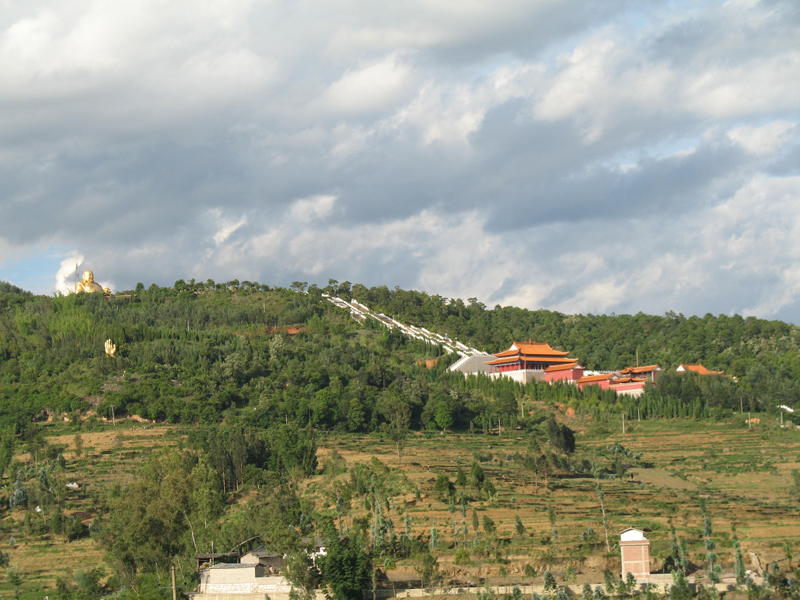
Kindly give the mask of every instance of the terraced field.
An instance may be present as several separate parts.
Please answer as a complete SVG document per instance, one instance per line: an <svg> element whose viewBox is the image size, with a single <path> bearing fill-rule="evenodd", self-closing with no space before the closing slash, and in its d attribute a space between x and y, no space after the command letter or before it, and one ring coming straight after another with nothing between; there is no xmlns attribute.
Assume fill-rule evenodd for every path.
<svg viewBox="0 0 800 600"><path fill-rule="evenodd" d="M334 510L337 486L350 481L350 473L357 464L371 464L383 473L389 508L387 515L400 533L407 510L414 535L427 541L435 524L440 540L435 550L441 570L449 580L497 583L541 583L541 571L548 566L562 581L566 575L574 582L600 582L603 568L618 568L618 550L606 551L595 480L590 476L563 473L559 478L534 478L521 461L529 440L523 431L505 431L500 435L424 433L411 436L399 467L394 446L379 435L319 435L320 474L301 483L301 490L322 510ZM792 470L800 468L800 432L765 423L750 430L741 420L725 424L688 421L635 422L626 435L574 417L569 423L577 432L576 459L609 466L609 446L617 442L642 456L637 460L624 460L628 469L624 476L602 479L613 544L619 531L630 526L644 529L651 542L652 568L659 568L670 553L670 521L687 543L691 561L701 568L695 575L702 581L704 556L699 498L705 498L724 571L732 570L731 524L735 522L745 555L753 551L763 563L786 560L784 541L800 551L800 506L791 496ZM83 452L77 456L75 431L60 423L49 427L48 443L65 446L66 466L61 484L78 482L79 490L65 490L67 513L76 515L88 526L109 491L130 481L152 451L179 444L185 432L173 426L128 422L80 432ZM71 542L35 534L35 511L5 510L0 525L2 548L25 575L24 594L32 598L52 591L56 576L102 563L102 553L89 537ZM491 500L469 487L460 490L468 499L464 510L441 499L434 488L437 475L444 472L453 483L459 467L467 474L476 458L498 492ZM456 565L454 559L457 548L472 548L474 509L485 539L484 516L496 524L496 541L491 554L471 552ZM398 560L388 573L395 580L414 579L416 564L413 560ZM340 520L347 526L368 513L363 502L355 499ZM335 450L341 458L338 471L324 468ZM13 589L4 581L0 583L0 595L13 594ZM517 516L525 528L523 536L514 532ZM591 527L597 536L588 543L582 539ZM548 508L555 514L556 544ZM28 454L15 457L23 463L33 460ZM229 498L233 504L244 496Z"/></svg>

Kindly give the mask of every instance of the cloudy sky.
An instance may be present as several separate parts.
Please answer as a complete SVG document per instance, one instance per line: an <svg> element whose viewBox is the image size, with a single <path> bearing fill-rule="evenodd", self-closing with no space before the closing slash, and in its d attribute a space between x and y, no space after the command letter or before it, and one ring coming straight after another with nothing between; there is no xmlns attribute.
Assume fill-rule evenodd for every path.
<svg viewBox="0 0 800 600"><path fill-rule="evenodd" d="M419 289L449 297L476 297L485 303L585 313L737 313L800 322L800 4L794 0L663 1L627 0L345 0L338 2L314 0L0 0L0 278L36 292L51 293L76 263L116 290L133 288L137 282L172 285L176 279L252 280L279 286L298 280L325 285L329 279Z"/></svg>

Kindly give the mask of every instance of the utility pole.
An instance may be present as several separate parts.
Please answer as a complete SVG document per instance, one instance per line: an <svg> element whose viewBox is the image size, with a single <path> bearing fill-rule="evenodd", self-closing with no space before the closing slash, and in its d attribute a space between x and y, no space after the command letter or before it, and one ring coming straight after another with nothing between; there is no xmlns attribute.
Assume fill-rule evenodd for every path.
<svg viewBox="0 0 800 600"><path fill-rule="evenodd" d="M171 570L172 592L172 596L173 600L177 600L177 594L176 577L175 566L173 562L171 565Z"/></svg>
<svg viewBox="0 0 800 600"><path fill-rule="evenodd" d="M622 430L623 436L625 433L625 413L622 413Z"/></svg>

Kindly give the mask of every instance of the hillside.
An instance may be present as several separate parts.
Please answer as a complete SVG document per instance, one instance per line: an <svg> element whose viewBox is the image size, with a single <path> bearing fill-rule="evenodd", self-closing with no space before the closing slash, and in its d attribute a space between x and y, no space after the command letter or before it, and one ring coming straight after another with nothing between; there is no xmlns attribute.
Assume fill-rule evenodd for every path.
<svg viewBox="0 0 800 600"><path fill-rule="evenodd" d="M327 291L356 298L385 313L497 353L515 339L537 339L568 350L594 367L617 368L631 364L637 348L642 362L701 362L739 377L670 376L636 402L595 390L580 393L572 387L467 379L445 371L455 357L372 322L360 324L321 297L322 290L283 290L252 283L177 282L173 289L151 286L112 296L37 297L5 285L0 296L0 472L3 479L2 529L9 560L24 575L19 583L13 571L3 580L4 592L88 597L114 591L136 597L161 597L169 560L175 560L187 585L193 585L194 553L234 547L254 537L293 557L302 573L302 538L337 531L393 579L435 577L517 583L542 580L544 569L573 580L601 582L604 568L616 569L617 553L606 551L605 536L633 524L649 532L657 565L671 562L670 521L702 579L707 560L700 507L705 501L723 573L734 570L733 522L744 549L792 570L788 551L800 540L797 517L798 432L777 426L776 404L797 405L798 328L782 323L732 317L594 317L466 304L399 290L331 284ZM623 411L643 418L622 434L619 417ZM599 517L599 489L603 490L609 522ZM118 347L114 357L103 351L108 338ZM740 408L757 413L749 426ZM102 572L88 568L102 558Z"/></svg>

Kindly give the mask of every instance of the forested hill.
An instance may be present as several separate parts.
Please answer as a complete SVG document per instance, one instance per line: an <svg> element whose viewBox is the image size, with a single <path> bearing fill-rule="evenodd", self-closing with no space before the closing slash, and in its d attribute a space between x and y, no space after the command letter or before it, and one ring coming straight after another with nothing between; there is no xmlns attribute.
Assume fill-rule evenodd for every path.
<svg viewBox="0 0 800 600"><path fill-rule="evenodd" d="M332 283L326 288L273 289L252 282L201 283L179 281L171 288L137 285L137 289L111 296L84 294L61 297L33 296L5 283L0 289L0 427L26 428L26 424L57 414L91 411L107 418L133 413L148 419L188 423L218 423L236 415L257 427L279 422L350 431L369 431L381 428L400 399L410 410L412 428L476 428L496 418L515 419L521 397L564 402L580 411L604 414L626 409L627 400L595 389L580 394L574 387L529 386L524 390L509 382L470 381L445 369L456 357L445 357L430 369L424 359L436 358L441 350L371 323L359 324L322 297L323 291L358 299L370 307L493 352L507 348L512 340L534 339L571 352L587 368L615 369L634 364L638 347L640 364L656 362L673 371L679 362L699 362L737 377L667 377L636 406L646 416L709 416L736 409L746 402L752 409L775 410L776 403L794 406L800 393L800 330L785 323L740 317L624 316L585 316L499 307L489 310L474 301L451 301L417 292ZM118 347L116 357L106 356L103 345L108 338Z"/></svg>
<svg viewBox="0 0 800 600"><path fill-rule="evenodd" d="M546 342L555 348L570 351L585 368L602 370L619 369L636 364L637 350L640 364L658 363L664 368L674 369L681 363L700 363L713 370L724 370L726 374L747 378L753 384L770 377L794 382L800 379L800 327L782 322L735 315L688 317L670 312L663 316L645 315L567 315L552 311L497 306L490 310L475 300L452 300L419 292L381 287L369 289L356 285L350 291L355 298L373 308L410 324L418 324L492 353L507 349L512 340Z"/></svg>

